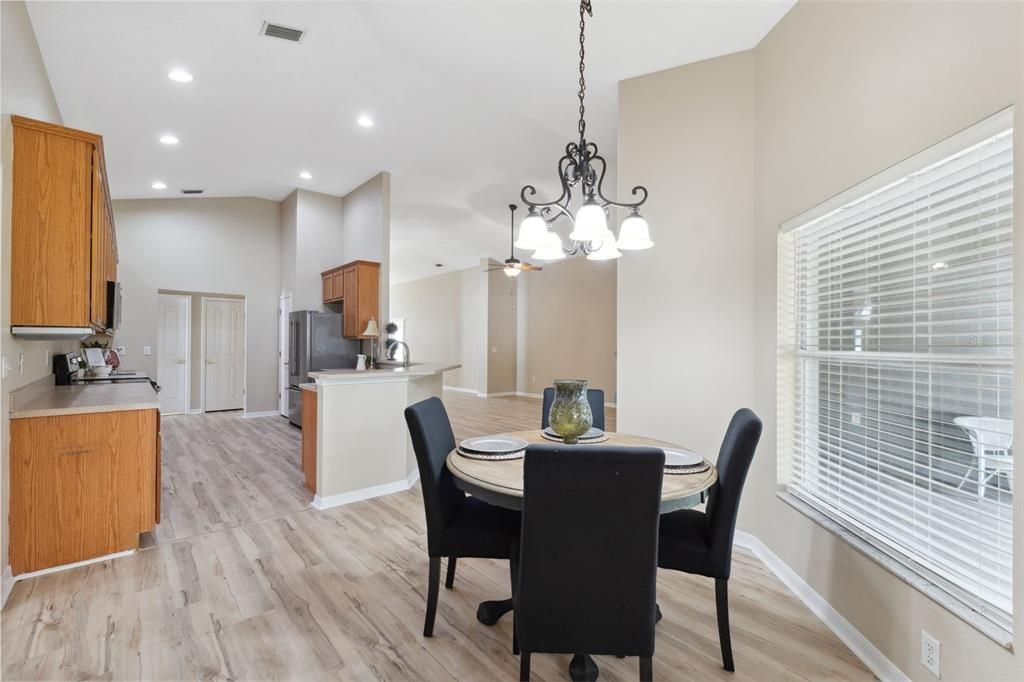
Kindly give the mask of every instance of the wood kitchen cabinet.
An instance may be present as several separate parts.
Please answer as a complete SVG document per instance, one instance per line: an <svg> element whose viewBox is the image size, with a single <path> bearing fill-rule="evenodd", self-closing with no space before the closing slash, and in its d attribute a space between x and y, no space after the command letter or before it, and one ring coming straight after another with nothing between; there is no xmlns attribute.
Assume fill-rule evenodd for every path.
<svg viewBox="0 0 1024 682"><path fill-rule="evenodd" d="M380 263L362 260L358 260L321 273L323 286L323 303L341 303L343 318L343 336L347 338L357 338L361 336L370 318L379 319L379 307Z"/></svg>
<svg viewBox="0 0 1024 682"><path fill-rule="evenodd" d="M304 485L312 493L316 494L317 464L317 394L315 390L301 389L302 400L301 417L302 438L301 447L301 466L304 476Z"/></svg>
<svg viewBox="0 0 1024 682"><path fill-rule="evenodd" d="M107 326L107 281L115 281L117 256L114 225L103 151L102 138L98 135L12 115L13 139L12 201L11 326L89 327L102 332Z"/></svg>
<svg viewBox="0 0 1024 682"><path fill-rule="evenodd" d="M10 562L15 575L137 548L140 533L152 530L159 518L160 476L160 420L157 409L147 409L11 419L10 425Z"/></svg>

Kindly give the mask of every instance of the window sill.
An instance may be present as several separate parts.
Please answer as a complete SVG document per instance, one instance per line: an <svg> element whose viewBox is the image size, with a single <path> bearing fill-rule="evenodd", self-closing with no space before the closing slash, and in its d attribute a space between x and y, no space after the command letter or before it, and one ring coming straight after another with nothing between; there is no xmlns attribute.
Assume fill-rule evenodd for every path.
<svg viewBox="0 0 1024 682"><path fill-rule="evenodd" d="M890 572L905 583L916 589L1008 651L1013 651L1013 634L976 611L923 576L863 539L811 505L786 491L779 491L776 496L781 500L819 525L842 539L856 550Z"/></svg>

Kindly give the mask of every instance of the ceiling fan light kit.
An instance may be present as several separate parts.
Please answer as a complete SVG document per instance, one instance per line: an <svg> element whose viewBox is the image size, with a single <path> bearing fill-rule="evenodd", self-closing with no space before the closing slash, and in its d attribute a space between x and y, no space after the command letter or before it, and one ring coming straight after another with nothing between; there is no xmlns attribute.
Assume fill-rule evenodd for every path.
<svg viewBox="0 0 1024 682"><path fill-rule="evenodd" d="M518 277L521 272L526 271L541 271L543 268L519 261L514 254L514 249L519 246L519 242L515 242L510 244L510 257L500 266L486 268L484 272L490 272L501 269L505 275L511 278ZM510 242L514 237L515 228L514 213L518 207L514 204L509 204L510 216ZM540 240L543 241L545 234L540 234ZM522 241L522 235L519 240ZM543 228L543 220L541 227Z"/></svg>
<svg viewBox="0 0 1024 682"><path fill-rule="evenodd" d="M519 239L513 244L517 249L534 250L533 258L539 260L556 260L582 253L590 260L608 260L621 257L621 250L640 250L653 247L648 224L638 210L646 201L649 192L642 186L633 187L631 194L636 201L622 202L609 199L603 194L603 182L607 165L596 144L586 140L585 102L585 18L592 15L591 0L581 0L579 14L579 107L578 140L567 145L558 165L561 194L553 202L533 201L537 191L533 184L522 187L520 196L528 211L520 226ZM614 207L629 209L629 214L620 227L618 240L608 226L609 210ZM553 228L560 218L566 218L572 226L567 246ZM570 209L574 189L578 189L584 200L574 214Z"/></svg>

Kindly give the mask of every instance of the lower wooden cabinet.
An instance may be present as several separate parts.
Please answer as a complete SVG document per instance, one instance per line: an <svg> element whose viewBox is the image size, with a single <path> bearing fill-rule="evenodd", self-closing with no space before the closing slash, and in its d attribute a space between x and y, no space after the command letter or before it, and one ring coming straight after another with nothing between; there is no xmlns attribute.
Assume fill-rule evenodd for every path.
<svg viewBox="0 0 1024 682"><path fill-rule="evenodd" d="M139 534L153 529L159 518L160 470L159 414L156 409L137 410L15 419L10 421L10 561L14 575L89 559L138 547Z"/></svg>
<svg viewBox="0 0 1024 682"><path fill-rule="evenodd" d="M302 399L301 428L302 428L301 464L304 475L304 485L312 493L316 494L317 442L317 392L312 390L301 389Z"/></svg>

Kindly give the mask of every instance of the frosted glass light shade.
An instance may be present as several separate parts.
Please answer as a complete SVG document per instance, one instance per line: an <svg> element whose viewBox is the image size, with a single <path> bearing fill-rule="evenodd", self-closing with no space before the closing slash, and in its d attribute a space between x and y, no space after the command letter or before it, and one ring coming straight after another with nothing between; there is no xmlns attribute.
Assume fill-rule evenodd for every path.
<svg viewBox="0 0 1024 682"><path fill-rule="evenodd" d="M616 259L623 256L616 246L613 236L609 232L609 237L600 242L600 247L595 251L587 255L587 259L593 261L599 261Z"/></svg>
<svg viewBox="0 0 1024 682"><path fill-rule="evenodd" d="M623 222L620 228L617 248L625 250L641 250L653 247L654 243L650 240L648 224L644 218L636 212L628 216Z"/></svg>
<svg viewBox="0 0 1024 682"><path fill-rule="evenodd" d="M538 260L560 260L566 257L562 247L562 241L559 235L554 232L548 232L546 238L545 243L541 248L537 249L533 255L533 259Z"/></svg>
<svg viewBox="0 0 1024 682"><path fill-rule="evenodd" d="M607 219L604 209L593 199L588 199L580 208L575 217L574 229L568 238L577 241L601 241L608 230Z"/></svg>
<svg viewBox="0 0 1024 682"><path fill-rule="evenodd" d="M506 266L503 271L507 277L514 278L518 277L521 271L520 269L512 266Z"/></svg>
<svg viewBox="0 0 1024 682"><path fill-rule="evenodd" d="M547 232L547 224L541 216L535 213L530 213L521 221L518 240L515 243L515 247L524 250L534 250L542 248L545 245Z"/></svg>

